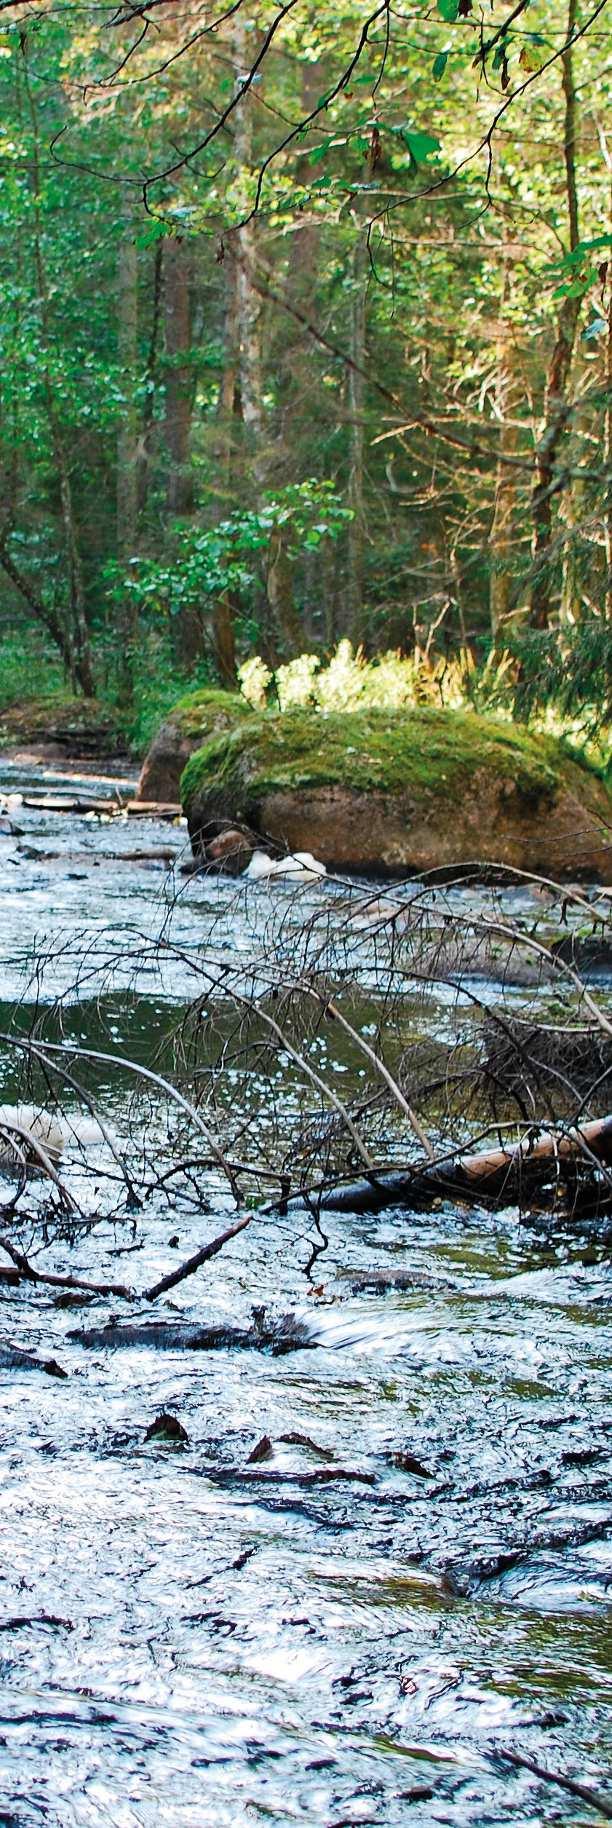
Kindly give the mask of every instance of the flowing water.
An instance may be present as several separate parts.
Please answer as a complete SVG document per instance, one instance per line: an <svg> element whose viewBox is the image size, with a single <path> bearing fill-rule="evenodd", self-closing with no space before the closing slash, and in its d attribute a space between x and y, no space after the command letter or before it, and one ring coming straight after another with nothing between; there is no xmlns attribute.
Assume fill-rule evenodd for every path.
<svg viewBox="0 0 612 1828"><path fill-rule="evenodd" d="M512 1210L493 1215L440 1205L428 1215L389 1210L374 1217L326 1214L324 1235L305 1211L260 1215L211 1264L152 1308L101 1297L82 1308L44 1284L0 1291L0 1422L3 1540L1 1576L0 1823L20 1828L239 1828L250 1823L353 1825L571 1824L608 1815L606 1703L610 1682L610 1524L609 1297L604 1248L591 1237L536 1234ZM146 947L166 919L164 859L128 853L182 848L182 830L18 811L21 851L3 838L0 949L1 1026L9 1027L11 1000L24 992L23 957L44 951L53 932L64 941L37 976L38 1003L68 991L67 1033L150 1058L165 1025L191 992L189 965L152 957ZM209 1174L201 1211L177 1193L124 1221L50 1243L40 1266L145 1287L230 1221L232 1202L218 1175ZM173 918L185 957L215 922L215 942L248 956L264 894L241 923L233 884L186 883ZM599 1792L600 1809L508 1760L510 1752ZM266 1345L261 1312L292 1315L292 1352ZM160 1412L178 1418L188 1439L174 1446L146 1434ZM208 1351L162 1321L225 1328ZM65 1379L10 1357L13 1345L61 1365ZM97 1078L119 1120L120 1087L101 1063ZM129 983L121 946L129 932L141 957ZM16 1060L4 1051L2 1098L14 1096ZM103 1335L109 1316L133 1331L120 1343ZM6 766L2 785L23 790L29 778Z"/></svg>

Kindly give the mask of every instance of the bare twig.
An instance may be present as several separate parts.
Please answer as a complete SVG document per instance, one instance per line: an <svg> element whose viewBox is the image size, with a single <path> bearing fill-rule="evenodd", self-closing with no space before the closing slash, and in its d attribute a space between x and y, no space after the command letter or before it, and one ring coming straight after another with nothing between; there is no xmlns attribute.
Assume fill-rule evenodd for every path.
<svg viewBox="0 0 612 1828"><path fill-rule="evenodd" d="M584 1802L607 1820L612 1820L612 1802L591 1788L562 1773L553 1772L535 1760L509 1749L500 1749L495 1755L518 1768L527 1770L544 1782L552 1783Z"/></svg>
<svg viewBox="0 0 612 1828"><path fill-rule="evenodd" d="M251 1222L253 1215L247 1214L224 1232L211 1241L171 1273L143 1292L142 1298L151 1302L193 1274L207 1261L220 1252L227 1243L247 1227Z"/></svg>

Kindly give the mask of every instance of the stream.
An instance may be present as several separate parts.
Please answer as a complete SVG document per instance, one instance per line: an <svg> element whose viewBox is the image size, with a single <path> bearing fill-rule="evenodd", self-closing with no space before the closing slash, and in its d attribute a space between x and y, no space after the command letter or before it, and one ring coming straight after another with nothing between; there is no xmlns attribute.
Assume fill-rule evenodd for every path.
<svg viewBox="0 0 612 1828"><path fill-rule="evenodd" d="M576 1824L610 1816L609 1747L612 1420L609 1401L610 1287L605 1248L592 1235L536 1232L509 1210L493 1214L441 1204L425 1215L389 1209L373 1217L326 1213L322 1235L307 1210L260 1214L213 1262L158 1303L82 1302L42 1285L0 1289L0 1425L3 1552L0 1579L0 1825L8 1828L241 1828L256 1822L331 1828ZM155 956L155 940L168 918L168 853L184 855L185 830L147 820L105 821L18 807L19 838L1 837L0 1028L28 1027L34 1008L65 998L65 1034L103 1053L123 1050L146 1062L193 992L189 953L213 943L249 963L255 929L268 919L270 889L256 888L241 915L234 882L185 878L171 917L176 954ZM233 1201L220 1173L208 1173L200 1210L180 1190L77 1235L58 1234L44 1254L44 1268L145 1288L232 1221ZM2 793L66 789L33 769L2 763ZM600 1809L506 1758L510 1752L599 1793ZM126 1082L100 1062L95 1079L120 1130ZM292 1316L292 1351L256 1341L262 1315ZM162 1412L177 1417L188 1439L175 1444L146 1433ZM17 1096L19 1061L3 1048L1 1099ZM12 1345L62 1367L63 1379L11 1358ZM150 1105L130 1101L133 1148ZM220 1328L223 1343L197 1347L197 1327ZM123 1342L103 1338L109 1318L133 1331ZM449 1011L442 995L429 1020L444 1033ZM33 1184L30 1253L42 1188ZM86 779L87 792L108 798L109 785ZM82 1169L68 1160L67 1179L78 1191ZM308 889L313 904L334 887Z"/></svg>

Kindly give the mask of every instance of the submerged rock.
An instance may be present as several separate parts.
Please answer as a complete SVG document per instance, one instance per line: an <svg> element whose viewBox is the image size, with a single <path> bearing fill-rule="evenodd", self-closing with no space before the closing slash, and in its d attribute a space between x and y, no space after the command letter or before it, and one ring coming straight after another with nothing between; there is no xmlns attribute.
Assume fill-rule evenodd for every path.
<svg viewBox="0 0 612 1828"><path fill-rule="evenodd" d="M229 828L214 838L206 848L206 865L219 872L232 875L239 875L249 868L253 855L253 843L247 833L234 828Z"/></svg>
<svg viewBox="0 0 612 1828"><path fill-rule="evenodd" d="M612 848L609 841L610 797L604 784L577 752L516 725L466 712L421 708L402 712L362 711L347 714L304 711L246 716L235 729L210 740L191 757L182 777L181 792L195 854L200 856L215 834L229 825L243 826L292 852L311 850L328 868L394 876L430 870L450 871L469 864L508 865L552 876L592 876L612 881Z"/></svg>
<svg viewBox="0 0 612 1828"><path fill-rule="evenodd" d="M171 1446L181 1446L189 1443L189 1436L177 1417L163 1411L155 1419L146 1430L145 1441L152 1441Z"/></svg>
<svg viewBox="0 0 612 1828"><path fill-rule="evenodd" d="M220 689L208 688L186 696L172 709L154 738L144 762L139 782L138 797L141 801L178 802L181 775L191 755L209 740L235 728L252 715L250 705L238 694Z"/></svg>

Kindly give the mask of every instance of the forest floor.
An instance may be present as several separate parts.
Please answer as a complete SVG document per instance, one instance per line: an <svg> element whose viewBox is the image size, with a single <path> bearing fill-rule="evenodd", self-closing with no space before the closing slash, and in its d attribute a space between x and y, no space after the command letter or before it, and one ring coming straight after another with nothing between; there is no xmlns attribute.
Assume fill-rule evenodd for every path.
<svg viewBox="0 0 612 1828"><path fill-rule="evenodd" d="M133 753L112 709L97 700L84 700L68 694L50 697L33 698L0 710L0 749L4 759L32 766L68 763L82 771L110 772L126 765L134 766Z"/></svg>

